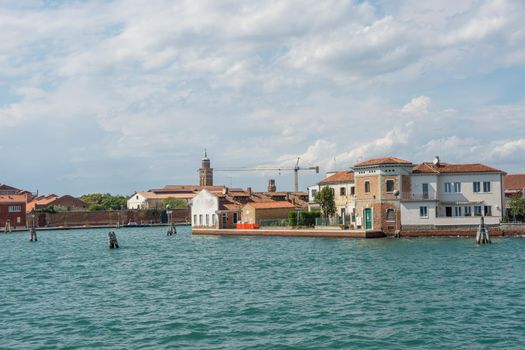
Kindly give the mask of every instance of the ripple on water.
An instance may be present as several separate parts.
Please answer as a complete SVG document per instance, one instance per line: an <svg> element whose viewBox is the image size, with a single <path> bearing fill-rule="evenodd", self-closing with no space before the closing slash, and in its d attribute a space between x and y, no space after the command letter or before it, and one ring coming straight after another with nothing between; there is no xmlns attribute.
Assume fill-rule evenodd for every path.
<svg viewBox="0 0 525 350"><path fill-rule="evenodd" d="M180 228L178 236L167 238L163 227L117 230L122 249L110 251L105 246L106 230L52 231L39 233L39 243L29 245L25 234L0 235L0 348L116 348L269 349L433 348L518 349L525 343L523 328L525 321L525 264L523 239L495 239L492 246L478 247L469 239L425 239L377 240L323 239L269 237L251 238L192 237L187 228Z"/></svg>

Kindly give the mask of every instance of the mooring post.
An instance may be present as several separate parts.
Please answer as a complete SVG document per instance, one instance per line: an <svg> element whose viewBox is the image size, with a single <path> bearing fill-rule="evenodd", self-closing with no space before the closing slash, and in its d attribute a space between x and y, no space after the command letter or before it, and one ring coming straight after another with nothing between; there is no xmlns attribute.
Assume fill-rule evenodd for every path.
<svg viewBox="0 0 525 350"><path fill-rule="evenodd" d="M4 233L11 232L12 232L10 221L9 218L6 222L4 229Z"/></svg>
<svg viewBox="0 0 525 350"><path fill-rule="evenodd" d="M482 215L476 236L476 243L479 244L490 244L491 242L489 235L489 231L484 222L484 218Z"/></svg>
<svg viewBox="0 0 525 350"><path fill-rule="evenodd" d="M30 230L30 242L36 242L37 240L37 235L36 230L33 226Z"/></svg>
<svg viewBox="0 0 525 350"><path fill-rule="evenodd" d="M168 229L167 234L169 236L176 235L177 231L176 233L176 228L174 223L172 223L170 228Z"/></svg>
<svg viewBox="0 0 525 350"><path fill-rule="evenodd" d="M118 242L117 239L115 232L114 233L113 231L108 233L108 243L109 249L114 249L119 248Z"/></svg>

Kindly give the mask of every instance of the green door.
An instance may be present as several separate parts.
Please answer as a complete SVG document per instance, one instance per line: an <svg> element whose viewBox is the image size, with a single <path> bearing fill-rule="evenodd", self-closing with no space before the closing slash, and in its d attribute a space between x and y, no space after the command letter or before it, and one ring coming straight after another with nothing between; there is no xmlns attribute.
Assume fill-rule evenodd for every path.
<svg viewBox="0 0 525 350"><path fill-rule="evenodd" d="M365 223L365 229L372 229L372 209L370 208L366 208L364 209Z"/></svg>

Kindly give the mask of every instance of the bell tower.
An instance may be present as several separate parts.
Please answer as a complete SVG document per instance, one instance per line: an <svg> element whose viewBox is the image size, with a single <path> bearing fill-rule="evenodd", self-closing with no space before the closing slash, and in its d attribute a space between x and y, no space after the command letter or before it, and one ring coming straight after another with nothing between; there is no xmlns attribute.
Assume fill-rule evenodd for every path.
<svg viewBox="0 0 525 350"><path fill-rule="evenodd" d="M205 148L204 157L202 160L201 167L199 170L200 186L213 186L213 170L211 167L211 163L209 158L208 158L206 149Z"/></svg>

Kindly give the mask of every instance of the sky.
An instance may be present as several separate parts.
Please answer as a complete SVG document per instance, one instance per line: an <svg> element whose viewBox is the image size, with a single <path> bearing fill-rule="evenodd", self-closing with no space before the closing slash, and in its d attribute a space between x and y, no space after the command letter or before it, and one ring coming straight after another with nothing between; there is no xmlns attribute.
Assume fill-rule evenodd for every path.
<svg viewBox="0 0 525 350"><path fill-rule="evenodd" d="M200 163L205 147L215 169L250 167L293 167L298 156L302 167L321 166L321 173L300 172L301 190L321 179L327 171L348 169L356 162L375 157L394 156L416 162L430 161L438 154L443 162L484 163L511 173L525 173L525 2L521 0L410 0L388 1L327 0L249 1L223 0L166 0L20 1L0 0L0 182L40 193L81 194L95 192L126 194L170 184L197 184ZM263 190L269 178L276 178L278 190L292 190L294 181L291 171L274 172L215 172L215 184Z"/></svg>

